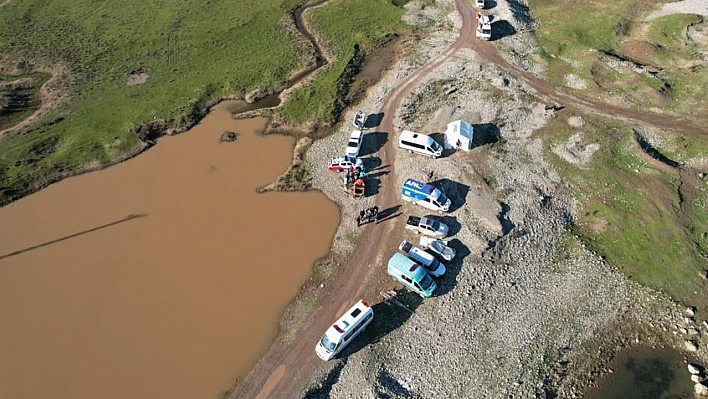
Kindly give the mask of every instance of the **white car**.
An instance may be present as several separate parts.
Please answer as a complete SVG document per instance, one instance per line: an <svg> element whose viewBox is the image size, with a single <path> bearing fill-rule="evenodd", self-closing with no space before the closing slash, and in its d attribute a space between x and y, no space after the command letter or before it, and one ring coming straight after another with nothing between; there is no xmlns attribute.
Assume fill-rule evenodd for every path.
<svg viewBox="0 0 708 399"><path fill-rule="evenodd" d="M328 167L329 170L341 172L345 170L351 170L358 167L363 169L363 161L357 158L349 156L345 156L343 157L339 157L331 158Z"/></svg>
<svg viewBox="0 0 708 399"><path fill-rule="evenodd" d="M478 12L478 25L476 31L476 37L477 37L483 40L490 40L492 35L491 20L488 15L482 15Z"/></svg>
<svg viewBox="0 0 708 399"><path fill-rule="evenodd" d="M431 254L411 244L410 242L403 240L399 246L399 250L413 260L421 264L426 271L433 277L439 277L443 275L446 270L445 266L441 263Z"/></svg>
<svg viewBox="0 0 708 399"><path fill-rule="evenodd" d="M351 134L347 146L346 151L346 155L354 157L358 157L363 139L363 135L362 131L358 130L354 130Z"/></svg>

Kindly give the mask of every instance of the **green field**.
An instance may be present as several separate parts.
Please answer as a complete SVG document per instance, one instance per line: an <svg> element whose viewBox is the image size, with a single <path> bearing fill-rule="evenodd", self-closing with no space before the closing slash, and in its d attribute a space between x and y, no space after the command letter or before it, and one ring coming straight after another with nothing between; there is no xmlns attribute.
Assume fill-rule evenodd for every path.
<svg viewBox="0 0 708 399"><path fill-rule="evenodd" d="M300 0L227 2L222 0L101 1L91 0L24 0L11 2L0 11L0 58L7 70L19 65L25 73L62 66L69 74L57 84L69 99L32 126L16 134L0 139L0 204L64 175L99 165L104 165L133 154L143 146L135 133L136 126L153 122L160 128L184 129L200 118L208 101L224 96L241 96L256 89L282 86L293 71L301 68L306 61L303 46L280 24L286 12L304 3ZM316 24L339 58L310 88L303 88L285 108L285 115L302 122L312 120L331 122L331 108L334 103L338 78L352 54L354 43L361 43L364 53L384 35L400 28L400 8L385 0L334 1L316 12ZM144 84L127 86L130 73L146 73L149 77ZM347 19L341 16L351 7Z"/></svg>
<svg viewBox="0 0 708 399"><path fill-rule="evenodd" d="M387 0L362 1L358 0L338 0L327 6L316 10L312 16L312 26L322 34L326 46L333 50L337 60L326 68L313 83L296 90L288 104L284 106L283 113L286 117L301 122L314 120L325 124L334 122L335 115L335 101L322 101L323 98L346 100L349 94L347 78L344 73L350 60L361 54L371 53L376 47L382 43L387 34L401 32L405 28L400 21L404 10ZM360 46L359 50L355 52L355 45ZM354 58L353 63L358 62Z"/></svg>
<svg viewBox="0 0 708 399"><path fill-rule="evenodd" d="M548 158L568 183L579 202L575 233L581 236L586 243L629 277L651 287L661 290L686 303L704 303L707 298L703 282L697 273L705 267L705 261L700 254L708 252L708 209L708 187L703 180L698 182L692 204L689 222L682 218L679 193L680 178L677 171L662 167L642 154L640 149L632 143L632 130L615 123L595 120L583 127L583 144L598 143L601 147L594 155L590 163L582 167L570 164L549 149L565 141L577 131L572 129L562 120L554 120L544 130L544 138L549 147ZM708 149L708 138L695 138L692 143ZM675 136L667 134L667 144L675 140ZM663 154L670 157L672 153L659 148Z"/></svg>
<svg viewBox="0 0 708 399"><path fill-rule="evenodd" d="M541 56L548 67L548 79L559 85L563 85L567 74L574 74L587 82L587 90L598 95L610 93L621 96L635 106L648 109L654 107L679 112L685 112L701 109L692 116L706 122L702 114L708 113L708 66L697 53L708 50L706 43L694 43L686 38L686 28L703 20L697 15L672 15L645 22L646 16L668 1L636 0L620 0L609 2L593 2L573 0L530 0L530 15L539 23L536 32L541 49ZM656 74L636 73L631 63L645 65ZM623 68L612 67L612 61L621 59L628 60L630 65Z"/></svg>

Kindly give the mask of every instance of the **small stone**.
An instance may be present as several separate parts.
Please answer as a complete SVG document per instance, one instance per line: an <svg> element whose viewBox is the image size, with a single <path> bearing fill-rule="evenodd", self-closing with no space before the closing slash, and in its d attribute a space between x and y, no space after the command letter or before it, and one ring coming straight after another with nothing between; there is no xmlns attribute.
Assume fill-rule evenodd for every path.
<svg viewBox="0 0 708 399"><path fill-rule="evenodd" d="M322 282L320 285L320 288L324 288L324 284Z"/></svg>
<svg viewBox="0 0 708 399"><path fill-rule="evenodd" d="M691 375L691 380L695 383L700 383L704 381L704 378L699 375Z"/></svg>
<svg viewBox="0 0 708 399"><path fill-rule="evenodd" d="M685 334L689 331L686 328L682 327L680 327L679 330L682 334Z"/></svg>
<svg viewBox="0 0 708 399"><path fill-rule="evenodd" d="M695 328L689 328L688 330L688 334L691 335L698 335L699 333L699 331Z"/></svg>
<svg viewBox="0 0 708 399"><path fill-rule="evenodd" d="M708 386L707 386L702 383L696 383L694 386L694 391L696 395L698 395L703 396L708 395Z"/></svg>
<svg viewBox="0 0 708 399"><path fill-rule="evenodd" d="M705 319L702 323L705 328L708 329L708 321L705 321Z"/></svg>
<svg viewBox="0 0 708 399"><path fill-rule="evenodd" d="M688 340L686 341L685 342L685 346L688 351L694 352L698 350L698 347L696 343L692 341Z"/></svg>
<svg viewBox="0 0 708 399"><path fill-rule="evenodd" d="M707 280L708 278L708 270L703 270L699 272L699 275L702 279Z"/></svg>
<svg viewBox="0 0 708 399"><path fill-rule="evenodd" d="M687 366L688 371L693 375L697 375L701 374L702 368L702 367L696 364L690 363Z"/></svg>
<svg viewBox="0 0 708 399"><path fill-rule="evenodd" d="M685 312L688 316L692 317L696 314L695 313L696 308L691 306L690 306L686 308Z"/></svg>
<svg viewBox="0 0 708 399"><path fill-rule="evenodd" d="M220 142L233 142L237 140L239 134L235 132L231 131L225 131L221 136L220 138Z"/></svg>

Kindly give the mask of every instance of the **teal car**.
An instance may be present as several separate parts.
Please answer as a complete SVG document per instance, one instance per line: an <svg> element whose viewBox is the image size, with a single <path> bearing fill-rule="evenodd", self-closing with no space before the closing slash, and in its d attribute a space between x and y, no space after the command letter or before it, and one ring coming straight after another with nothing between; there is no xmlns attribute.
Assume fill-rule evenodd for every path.
<svg viewBox="0 0 708 399"><path fill-rule="evenodd" d="M402 254L397 252L389 260L387 268L387 273L402 284L420 295L421 297L426 298L431 297L435 292L437 285L423 267L414 261Z"/></svg>

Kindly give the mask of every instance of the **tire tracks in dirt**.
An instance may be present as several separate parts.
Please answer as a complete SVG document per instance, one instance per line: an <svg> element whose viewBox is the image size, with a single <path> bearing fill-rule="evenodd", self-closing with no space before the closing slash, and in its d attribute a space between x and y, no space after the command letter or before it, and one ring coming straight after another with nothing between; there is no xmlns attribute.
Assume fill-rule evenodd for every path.
<svg viewBox="0 0 708 399"><path fill-rule="evenodd" d="M231 398L278 398L297 397L305 388L317 370L327 368L315 357L314 346L328 326L344 308L358 299L365 298L374 304L373 298L378 298L380 290L387 285L388 280L383 265L384 259L394 251L402 235L404 218L395 218L382 223L366 227L356 247L335 275L321 291L314 309L302 328L290 343L284 343L281 338L273 344L245 379L239 383ZM388 94L381 110L384 115L378 130L388 134L389 138L378 154L383 165L390 165L389 174L381 177L381 183L378 204L382 210L399 204L395 181L395 160L396 154L394 117L406 95L429 74L442 64L454 56L457 51L466 48L474 49L481 57L520 78L544 97L568 107L576 107L585 111L612 117L618 117L672 130L677 129L690 134L703 134L704 130L687 120L670 116L656 115L610 105L583 95L557 88L504 60L494 46L490 43L477 40L474 35L476 10L465 0L456 0L457 9L462 16L462 25L458 39L440 57L430 60L410 75Z"/></svg>
<svg viewBox="0 0 708 399"><path fill-rule="evenodd" d="M404 218L398 217L376 225L368 225L363 232L357 246L344 264L340 265L341 271L329 282L318 300L318 305L290 345L277 341L243 381L239 383L232 398L277 398L294 397L305 388L317 368L322 366L314 352L314 346L331 322L344 307L358 299L365 298L373 304L372 298L379 298L379 292L389 283L383 265L384 259L394 251L402 236ZM378 130L394 137L394 115L407 95L421 80L465 46L464 34L455 43L437 59L430 60L405 79L387 96L381 111L384 115ZM382 176L378 204L382 210L399 204L395 181L395 141L389 138L378 153L382 165L390 165L388 175ZM472 21L464 21L461 31L471 35L473 31Z"/></svg>
<svg viewBox="0 0 708 399"><path fill-rule="evenodd" d="M672 131L678 131L691 135L700 135L708 133L708 129L697 125L686 117L678 115L660 115L612 105L575 91L555 86L506 61L492 43L476 39L472 33L463 32L461 36L466 36L467 46L483 58L510 74L521 79L529 86L536 90L539 97L545 98L559 105L607 117L629 120ZM471 20L475 18L476 10L465 0L455 0L457 8L464 20Z"/></svg>

